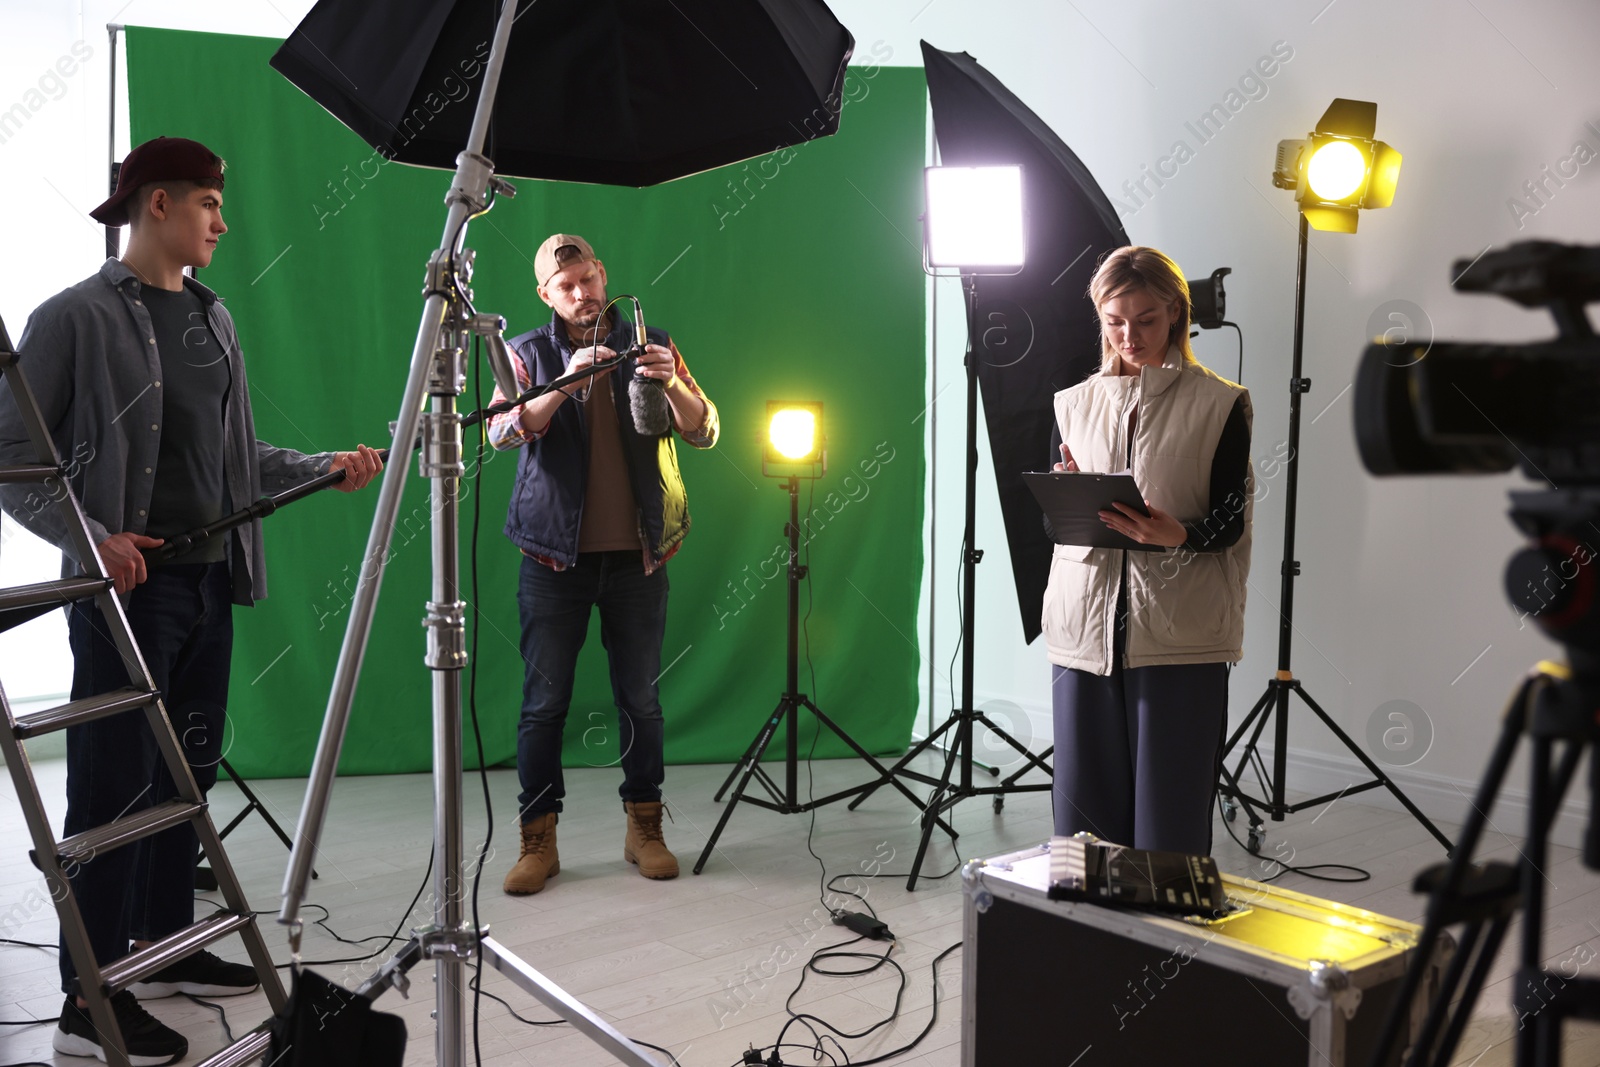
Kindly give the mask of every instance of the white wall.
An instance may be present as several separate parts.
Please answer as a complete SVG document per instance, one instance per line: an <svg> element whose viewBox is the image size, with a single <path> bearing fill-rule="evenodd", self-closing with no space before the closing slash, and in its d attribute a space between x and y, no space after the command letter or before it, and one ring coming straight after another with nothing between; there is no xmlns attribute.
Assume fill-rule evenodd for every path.
<svg viewBox="0 0 1600 1067"><path fill-rule="evenodd" d="M1406 154L1396 206L1364 215L1358 235L1312 235L1304 373L1313 380L1303 428L1294 668L1310 693L1358 740L1380 706L1399 699L1419 705L1434 725L1434 743L1406 780L1430 810L1455 818L1494 738L1503 697L1524 669L1554 647L1517 623L1500 592L1501 565L1518 540L1504 518L1505 492L1522 478L1373 480L1360 469L1351 434L1349 383L1372 316L1395 298L1421 306L1441 338L1527 340L1552 332L1546 318L1489 298L1457 296L1447 285L1450 262L1520 238L1600 242L1594 162L1518 224L1507 202L1581 140L1600 153L1600 73L1592 61L1600 11L1584 1L1377 4L1368 0L1138 5L1095 0L833 0L864 56L881 40L897 64L920 65L919 38L975 56L1055 128L1113 195L1184 138L1196 154L1124 223L1134 240L1168 250L1193 276L1231 265L1229 312L1246 332L1244 383L1254 391L1258 460L1286 438L1295 241L1292 199L1268 181L1276 141L1305 134L1335 95L1378 101L1378 135ZM30 117L0 144L0 192L8 209L0 271L0 310L15 338L28 312L45 297L90 272L101 257L102 232L82 214L104 195L109 21L282 37L311 5L304 0L229 2L0 0L0 111L23 102ZM1041 647L1024 647L986 449L979 481L978 699L1046 714L1048 669ZM938 322L937 471L929 579L938 607L928 659L941 680L954 648L961 486L961 310L955 285L941 283ZM1234 676L1235 716L1243 714L1275 667L1283 475L1259 503L1246 658ZM1184 127L1223 96L1278 41L1294 55L1205 146ZM1301 711L1291 733L1298 787L1340 781L1340 747ZM1200 358L1231 376L1234 336L1227 330L1197 340ZM81 41L93 55L57 82L48 72ZM1047 728L1042 717L1028 725L1042 745ZM19 559L8 540L0 569ZM16 634L0 652L16 663Z"/></svg>

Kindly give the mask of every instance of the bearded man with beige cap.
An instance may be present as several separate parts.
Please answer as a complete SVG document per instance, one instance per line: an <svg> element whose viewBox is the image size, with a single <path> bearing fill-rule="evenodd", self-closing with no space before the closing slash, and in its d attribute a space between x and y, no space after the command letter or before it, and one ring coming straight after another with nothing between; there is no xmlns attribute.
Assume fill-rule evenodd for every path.
<svg viewBox="0 0 1600 1067"><path fill-rule="evenodd" d="M598 607L618 720L622 803L626 818L623 857L649 879L674 879L680 870L662 835L663 724L658 692L668 593L666 562L677 552L691 524L673 434L693 448L711 448L719 435L716 408L699 388L667 331L651 327L643 350L635 348L633 328L607 309L606 270L587 240L557 233L539 247L534 262L538 297L553 310L550 323L510 341L521 389L601 364L606 367L573 391L552 390L490 420L489 437L495 448L522 451L505 532L523 554L518 594L525 679L518 735L521 853L502 886L510 894L538 893L560 869L555 830L564 795L560 751L579 652L587 634L591 609ZM660 383L667 409L654 429L630 409L629 382Z"/></svg>

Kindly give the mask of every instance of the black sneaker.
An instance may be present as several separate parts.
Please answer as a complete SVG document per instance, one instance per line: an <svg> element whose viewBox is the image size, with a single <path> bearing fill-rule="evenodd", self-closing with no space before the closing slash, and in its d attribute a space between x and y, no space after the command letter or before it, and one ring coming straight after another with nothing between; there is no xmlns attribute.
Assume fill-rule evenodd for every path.
<svg viewBox="0 0 1600 1067"><path fill-rule="evenodd" d="M188 1053L188 1041L184 1036L161 1023L142 1008L132 993L125 991L113 995L111 1002L131 1064L140 1067L175 1063ZM53 1050L66 1055L87 1057L92 1056L104 1062L107 1058L99 1033L93 1024L86 1009L77 1007L74 996L65 999L60 1020L52 1039Z"/></svg>
<svg viewBox="0 0 1600 1067"><path fill-rule="evenodd" d="M247 994L255 991L260 984L252 967L227 962L206 951L201 950L153 974L132 986L129 990L141 999L158 999L181 993L197 996L229 996Z"/></svg>

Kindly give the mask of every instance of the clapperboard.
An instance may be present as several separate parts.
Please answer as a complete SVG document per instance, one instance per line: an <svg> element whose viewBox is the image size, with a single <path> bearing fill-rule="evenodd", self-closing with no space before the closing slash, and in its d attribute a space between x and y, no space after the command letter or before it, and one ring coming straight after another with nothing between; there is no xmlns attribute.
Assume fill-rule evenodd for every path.
<svg viewBox="0 0 1600 1067"><path fill-rule="evenodd" d="M1053 899L1088 901L1106 905L1152 909L1175 914L1215 916L1227 910L1227 902L1216 863L1211 857L1135 849L1101 842L1089 836L1050 838L1050 883L1047 895Z"/></svg>

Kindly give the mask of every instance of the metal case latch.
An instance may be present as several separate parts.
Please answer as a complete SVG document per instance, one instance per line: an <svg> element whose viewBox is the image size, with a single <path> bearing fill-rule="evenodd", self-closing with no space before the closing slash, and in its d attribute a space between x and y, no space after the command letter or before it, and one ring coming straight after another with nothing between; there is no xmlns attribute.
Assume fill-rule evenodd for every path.
<svg viewBox="0 0 1600 1067"><path fill-rule="evenodd" d="M1349 973L1336 964L1325 960L1311 960L1309 970L1304 980L1289 987L1287 997L1301 1019L1309 1019L1316 1011L1320 1002L1329 1002L1342 1013L1346 1021L1354 1019L1362 998L1362 990L1351 983Z"/></svg>

